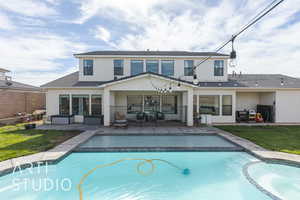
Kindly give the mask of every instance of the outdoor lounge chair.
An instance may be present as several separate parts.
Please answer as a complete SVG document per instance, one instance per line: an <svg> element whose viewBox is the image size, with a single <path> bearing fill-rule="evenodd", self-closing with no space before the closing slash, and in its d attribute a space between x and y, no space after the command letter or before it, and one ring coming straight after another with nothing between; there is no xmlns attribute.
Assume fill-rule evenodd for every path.
<svg viewBox="0 0 300 200"><path fill-rule="evenodd" d="M128 125L128 124L125 114L124 114L120 112L116 112L115 115L115 120L113 126L116 127L127 127Z"/></svg>

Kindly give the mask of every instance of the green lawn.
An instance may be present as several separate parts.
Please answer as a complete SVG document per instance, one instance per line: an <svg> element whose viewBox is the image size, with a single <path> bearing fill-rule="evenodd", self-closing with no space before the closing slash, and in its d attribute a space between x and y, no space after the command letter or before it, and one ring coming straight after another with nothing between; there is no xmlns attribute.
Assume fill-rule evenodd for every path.
<svg viewBox="0 0 300 200"><path fill-rule="evenodd" d="M235 135L249 140L267 149L271 150L284 152L296 154L300 154L300 126L255 126L251 127L247 126L215 126L218 128L222 129L231 133Z"/></svg>
<svg viewBox="0 0 300 200"><path fill-rule="evenodd" d="M22 156L36 153L50 149L68 139L79 134L79 131L67 131L45 130L24 130L23 123L15 126L8 126L0 127L0 161L2 161L13 158Z"/></svg>

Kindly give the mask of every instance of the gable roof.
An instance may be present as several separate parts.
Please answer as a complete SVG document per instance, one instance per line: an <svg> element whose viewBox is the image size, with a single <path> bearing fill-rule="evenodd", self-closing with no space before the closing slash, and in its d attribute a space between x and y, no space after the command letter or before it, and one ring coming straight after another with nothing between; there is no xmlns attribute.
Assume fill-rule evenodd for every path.
<svg viewBox="0 0 300 200"><path fill-rule="evenodd" d="M18 90L35 91L41 91L41 88L39 87L34 86L18 82L12 81L10 81L8 82L12 84L8 86L7 81L3 80L0 80L0 89L7 89Z"/></svg>
<svg viewBox="0 0 300 200"><path fill-rule="evenodd" d="M220 53L212 52L200 52L182 51L93 51L89 52L82 53L76 54L73 55L75 56L198 56L202 57L211 56L228 56L230 55Z"/></svg>

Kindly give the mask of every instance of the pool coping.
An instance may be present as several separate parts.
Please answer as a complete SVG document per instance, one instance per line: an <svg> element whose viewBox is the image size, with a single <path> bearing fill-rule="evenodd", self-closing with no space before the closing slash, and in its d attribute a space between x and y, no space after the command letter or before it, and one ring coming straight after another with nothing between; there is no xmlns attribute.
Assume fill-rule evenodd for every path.
<svg viewBox="0 0 300 200"><path fill-rule="evenodd" d="M216 132L219 135L244 148L246 152L263 161L268 163L272 163L285 164L297 167L300 167L300 155L286 153L282 152L272 151L266 149L246 139L236 136L231 133L215 127L212 127Z"/></svg>
<svg viewBox="0 0 300 200"><path fill-rule="evenodd" d="M248 181L259 190L263 193L271 198L271 199L276 200L284 200L266 189L262 186L255 180L250 176L249 171L249 167L250 167L259 163L263 163L265 161L261 161L260 160L256 161L253 161L249 162L243 166L242 170L243 174Z"/></svg>
<svg viewBox="0 0 300 200"><path fill-rule="evenodd" d="M113 147L83 147L77 146L72 152L195 152L199 151L204 152L231 152L244 151L244 148L228 139L223 137L216 133L195 133L197 132L191 133L160 133L159 135L151 133L146 132L142 134L134 133L117 133L113 134L105 133L98 133L92 137L103 136L180 136L178 137L185 136L216 136L235 146L229 147L204 147L194 146L190 147L182 146L155 146L147 147L135 146Z"/></svg>
<svg viewBox="0 0 300 200"><path fill-rule="evenodd" d="M245 139L241 138L223 130L219 129L215 127L210 127L211 132L207 133L198 133L202 131L197 132L179 133L163 133L159 134L147 133L122 133L122 131L119 133L109 133L100 129L95 130L91 130L85 131L78 135L68 140L52 149L48 151L21 157L11 159L0 162L0 176L2 176L12 172L17 167L21 169L33 166L31 164L35 165L48 164L55 164L64 158L72 152L75 151L78 146L86 141L92 137L96 135L120 135L124 136L129 135L133 136L136 135L149 135L149 134L157 136L166 135L179 135L183 136L188 135L219 135L224 139L238 146L243 148L243 150L261 160L266 162L273 163L287 164L293 166L300 167L300 155L291 154L280 152L270 151L263 148ZM100 150L106 150L105 152L113 151L116 152L125 152L134 152L139 151L143 152L156 151L176 151L174 152L183 151L226 151L227 146L226 149L213 147L214 148L203 148L191 147L193 148L181 147L177 148L172 146L172 149L164 147L144 148L139 148L135 147L131 148L125 147L123 148L117 149L104 148ZM235 149L235 150L231 149L230 151L242 151Z"/></svg>
<svg viewBox="0 0 300 200"><path fill-rule="evenodd" d="M89 130L83 132L76 136L51 149L47 151L34 154L20 157L14 158L0 162L0 177L10 173L16 170L16 171L22 169L39 165L52 164L54 164L58 162L64 158L68 155L79 145L83 143L95 135L99 130Z"/></svg>

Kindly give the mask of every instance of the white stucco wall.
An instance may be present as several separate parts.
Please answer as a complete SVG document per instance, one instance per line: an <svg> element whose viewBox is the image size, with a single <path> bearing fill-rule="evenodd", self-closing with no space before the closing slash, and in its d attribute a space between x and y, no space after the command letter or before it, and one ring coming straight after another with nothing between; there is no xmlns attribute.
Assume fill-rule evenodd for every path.
<svg viewBox="0 0 300 200"><path fill-rule="evenodd" d="M290 91L276 91L276 122L283 123L300 123L300 91L292 90Z"/></svg>
<svg viewBox="0 0 300 200"><path fill-rule="evenodd" d="M238 92L236 96L236 100L237 104L236 108L237 110L241 110L248 109L246 110L252 109L256 110L257 105L260 104L260 94L256 92Z"/></svg>
<svg viewBox="0 0 300 200"><path fill-rule="evenodd" d="M196 89L198 90L194 90L194 95L220 95L219 100L220 104L219 113L221 113L217 116L212 116L212 122L215 123L231 123L235 122L235 118L236 102L236 92L233 90L204 90ZM222 116L222 95L232 95L232 116Z"/></svg>
<svg viewBox="0 0 300 200"><path fill-rule="evenodd" d="M103 94L103 90L97 89L49 89L46 94L46 106L47 116L56 115L60 114L59 113L59 95L101 95ZM76 117L76 122L80 122L82 121L81 117L74 116ZM69 110L72 112L72 109Z"/></svg>
<svg viewBox="0 0 300 200"><path fill-rule="evenodd" d="M184 80L191 80L194 78L191 76L184 76L184 60L194 60L194 65L196 65L202 61L202 59L190 57L188 58L180 58L168 57L160 58L162 57L152 58L143 57L129 58L103 58L87 57L86 59L90 59L94 60L94 67L92 76L83 76L83 58L79 58L79 81L106 81L114 79L114 75L113 60L116 59L120 59L124 60L124 76L130 76L131 74L130 66L131 60L144 60L144 73L146 70L146 63L145 65L146 60L159 60L159 73L161 73L161 60L175 60L174 67L174 77L178 78L179 77ZM227 81L227 59L222 59L214 58L216 59L211 59L202 64L196 69L197 76L200 81ZM214 60L224 60L224 76L214 76ZM123 77L122 75L117 77Z"/></svg>

